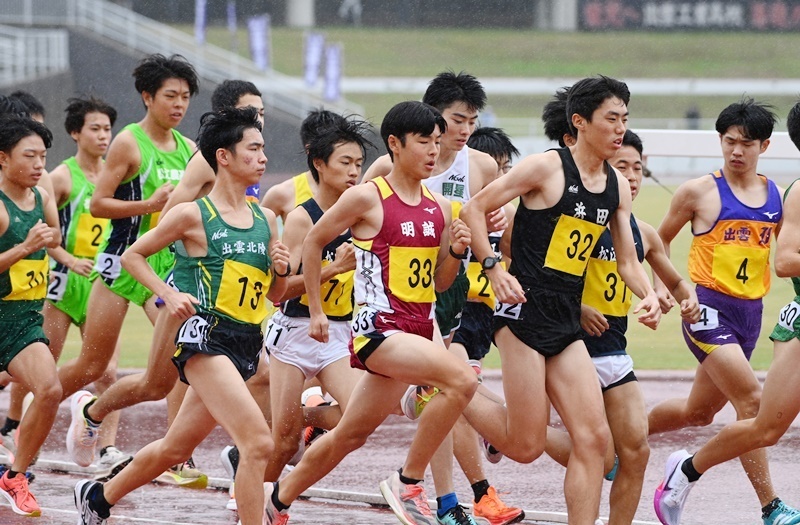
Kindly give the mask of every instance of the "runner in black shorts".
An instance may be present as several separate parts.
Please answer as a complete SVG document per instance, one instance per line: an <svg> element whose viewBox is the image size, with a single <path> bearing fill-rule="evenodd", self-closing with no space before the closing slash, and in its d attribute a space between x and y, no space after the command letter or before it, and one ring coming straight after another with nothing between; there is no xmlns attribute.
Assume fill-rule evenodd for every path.
<svg viewBox="0 0 800 525"><path fill-rule="evenodd" d="M518 461L531 462L544 451L550 399L573 439L573 455L565 479L565 498L571 522L592 523L598 515L604 456L610 433L603 416L602 397L594 368L580 336L580 308L585 268L593 247L608 224L611 228L620 274L634 293L643 299L634 311L646 310L638 320L654 329L660 318L659 302L635 253L630 225L630 184L606 162L620 149L627 122L629 93L626 84L604 76L580 80L570 89L566 110L578 138L575 147L529 156L474 197L461 212L473 233L472 248L490 280L498 301L495 311L494 338L501 355L506 407L478 394L464 412L471 424L500 451ZM485 212L501 207L519 195L521 199L511 233L512 260L508 273L499 265L489 243L485 223Z"/></svg>

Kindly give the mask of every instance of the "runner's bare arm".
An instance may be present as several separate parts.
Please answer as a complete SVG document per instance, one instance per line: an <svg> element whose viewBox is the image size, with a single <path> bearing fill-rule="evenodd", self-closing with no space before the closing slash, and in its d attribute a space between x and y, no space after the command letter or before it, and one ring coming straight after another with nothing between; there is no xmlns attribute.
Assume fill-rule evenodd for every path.
<svg viewBox="0 0 800 525"><path fill-rule="evenodd" d="M451 202L439 194L434 195L444 215L445 221L445 227L441 236L441 242L434 274L434 282L436 291L440 293L446 291L453 283L460 267L463 263L462 259L454 257L450 252L460 255L466 254L470 243L470 230L461 219L453 219Z"/></svg>
<svg viewBox="0 0 800 525"><path fill-rule="evenodd" d="M281 241L278 235L277 220L275 215L270 209L261 208L267 218L270 230L270 257L272 261L271 269L273 273L273 279L269 290L266 297L273 302L277 301L284 295L287 283L288 273L291 273L292 269L289 265L290 263L290 254L286 247Z"/></svg>
<svg viewBox="0 0 800 525"><path fill-rule="evenodd" d="M160 211L163 207L173 187L169 182L157 190L149 199L141 201L129 201L117 199L113 196L120 184L138 171L141 161L141 155L135 139L129 131L124 131L115 138L110 147L103 169L100 173L90 205L90 210L93 216L98 217L116 219L143 215Z"/></svg>
<svg viewBox="0 0 800 525"><path fill-rule="evenodd" d="M186 167L184 174L161 211L163 214L179 203L190 202L203 197L207 195L213 187L216 179L213 170L203 156L197 151L189 161Z"/></svg>
<svg viewBox="0 0 800 525"><path fill-rule="evenodd" d="M783 211L783 221L784 227L776 239L776 250L774 263L776 275L783 278L800 276L800 184L794 184L785 197Z"/></svg>
<svg viewBox="0 0 800 525"><path fill-rule="evenodd" d="M380 176L386 176L392 171L393 165L390 155L386 154L375 160L375 161L363 175L361 181L363 183Z"/></svg>
<svg viewBox="0 0 800 525"><path fill-rule="evenodd" d="M269 209L277 216L285 220L288 214L294 207L295 192L293 180L289 179L269 188L260 202L261 207Z"/></svg>

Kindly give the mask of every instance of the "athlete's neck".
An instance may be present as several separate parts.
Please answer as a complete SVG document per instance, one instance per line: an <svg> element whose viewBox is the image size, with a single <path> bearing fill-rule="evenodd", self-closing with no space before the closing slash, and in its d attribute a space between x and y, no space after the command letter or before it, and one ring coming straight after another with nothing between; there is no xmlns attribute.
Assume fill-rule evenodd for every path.
<svg viewBox="0 0 800 525"><path fill-rule="evenodd" d="M0 190L14 202L19 206L23 207L27 200L32 198L33 195L30 187L22 186L11 181L4 177L0 177Z"/></svg>
<svg viewBox="0 0 800 525"><path fill-rule="evenodd" d="M156 146L159 149L163 151L172 151L176 149L177 145L173 133L173 128L162 126L148 113L143 120L138 123L141 128Z"/></svg>
<svg viewBox="0 0 800 525"><path fill-rule="evenodd" d="M95 183L98 176L103 166L103 160L102 156L94 156L84 151L79 149L75 156L76 162L90 182Z"/></svg>
<svg viewBox="0 0 800 525"><path fill-rule="evenodd" d="M605 177L605 163L606 159L595 150L587 145L582 146L577 145L570 148L570 152L581 176L591 178L601 175Z"/></svg>
<svg viewBox="0 0 800 525"><path fill-rule="evenodd" d="M319 184L314 195L314 199L322 210L326 211L338 200L342 193L336 189L324 184Z"/></svg>
<svg viewBox="0 0 800 525"><path fill-rule="evenodd" d="M421 200L421 192L422 184L420 180L416 178L398 170L396 166L385 178L403 202L410 205L418 204Z"/></svg>
<svg viewBox="0 0 800 525"><path fill-rule="evenodd" d="M434 175L437 175L442 173L451 167L455 160L457 155L462 149L449 149L442 146L440 149L440 153L436 163L436 167Z"/></svg>
<svg viewBox="0 0 800 525"><path fill-rule="evenodd" d="M723 175L729 186L745 189L750 187L763 185L762 179L758 176L757 167L754 167L745 171L728 166L726 163L722 170Z"/></svg>

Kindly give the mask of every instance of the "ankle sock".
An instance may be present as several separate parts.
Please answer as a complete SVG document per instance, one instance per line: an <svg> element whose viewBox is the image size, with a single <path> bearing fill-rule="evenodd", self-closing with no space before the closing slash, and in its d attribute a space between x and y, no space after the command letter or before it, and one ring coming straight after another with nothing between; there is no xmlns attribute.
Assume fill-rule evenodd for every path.
<svg viewBox="0 0 800 525"><path fill-rule="evenodd" d="M279 485L277 481L274 486L274 489L271 496L271 500L276 510L280 512L287 510L291 505L286 505L282 503L279 499Z"/></svg>
<svg viewBox="0 0 800 525"><path fill-rule="evenodd" d="M14 430L18 428L20 421L9 418L6 418L4 426L0 430L0 434L8 435Z"/></svg>
<svg viewBox="0 0 800 525"><path fill-rule="evenodd" d="M780 506L781 502L781 498L776 498L762 508L762 519L766 519Z"/></svg>
<svg viewBox="0 0 800 525"><path fill-rule="evenodd" d="M471 485L474 495L474 502L477 503L481 500L483 496L487 495L490 486L489 481L485 479L475 483Z"/></svg>
<svg viewBox="0 0 800 525"><path fill-rule="evenodd" d="M92 418L91 417L88 412L89 407L96 401L93 400L85 405L83 410L83 414L87 421L88 421L95 426L100 426L102 423L102 421L98 421Z"/></svg>
<svg viewBox="0 0 800 525"><path fill-rule="evenodd" d="M417 479L409 478L403 475L402 468L398 471L399 473L399 478L401 482L407 485L414 484L418 484L422 482L422 480Z"/></svg>
<svg viewBox="0 0 800 525"><path fill-rule="evenodd" d="M438 509L436 514L440 517L444 516L447 512L454 508L458 503L458 499L455 493L450 493L436 498Z"/></svg>
<svg viewBox="0 0 800 525"><path fill-rule="evenodd" d="M95 510L101 518L107 519L110 515L110 511L113 506L104 497L103 485L100 483L96 483L90 490L87 497L93 510Z"/></svg>
<svg viewBox="0 0 800 525"><path fill-rule="evenodd" d="M695 482L700 478L702 474L698 472L695 468L693 464L693 456L683 462L680 468L690 482Z"/></svg>
<svg viewBox="0 0 800 525"><path fill-rule="evenodd" d="M19 473L19 472L10 469L6 472L8 472L7 478L12 479L16 477Z"/></svg>

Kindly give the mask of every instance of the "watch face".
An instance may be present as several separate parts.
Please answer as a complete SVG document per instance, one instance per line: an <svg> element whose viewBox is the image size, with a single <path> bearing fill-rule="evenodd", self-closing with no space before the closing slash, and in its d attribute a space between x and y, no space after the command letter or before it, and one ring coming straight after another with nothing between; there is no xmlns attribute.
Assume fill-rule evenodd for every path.
<svg viewBox="0 0 800 525"><path fill-rule="evenodd" d="M482 265L483 269L487 270L493 268L498 260L494 257L488 257L483 260Z"/></svg>

